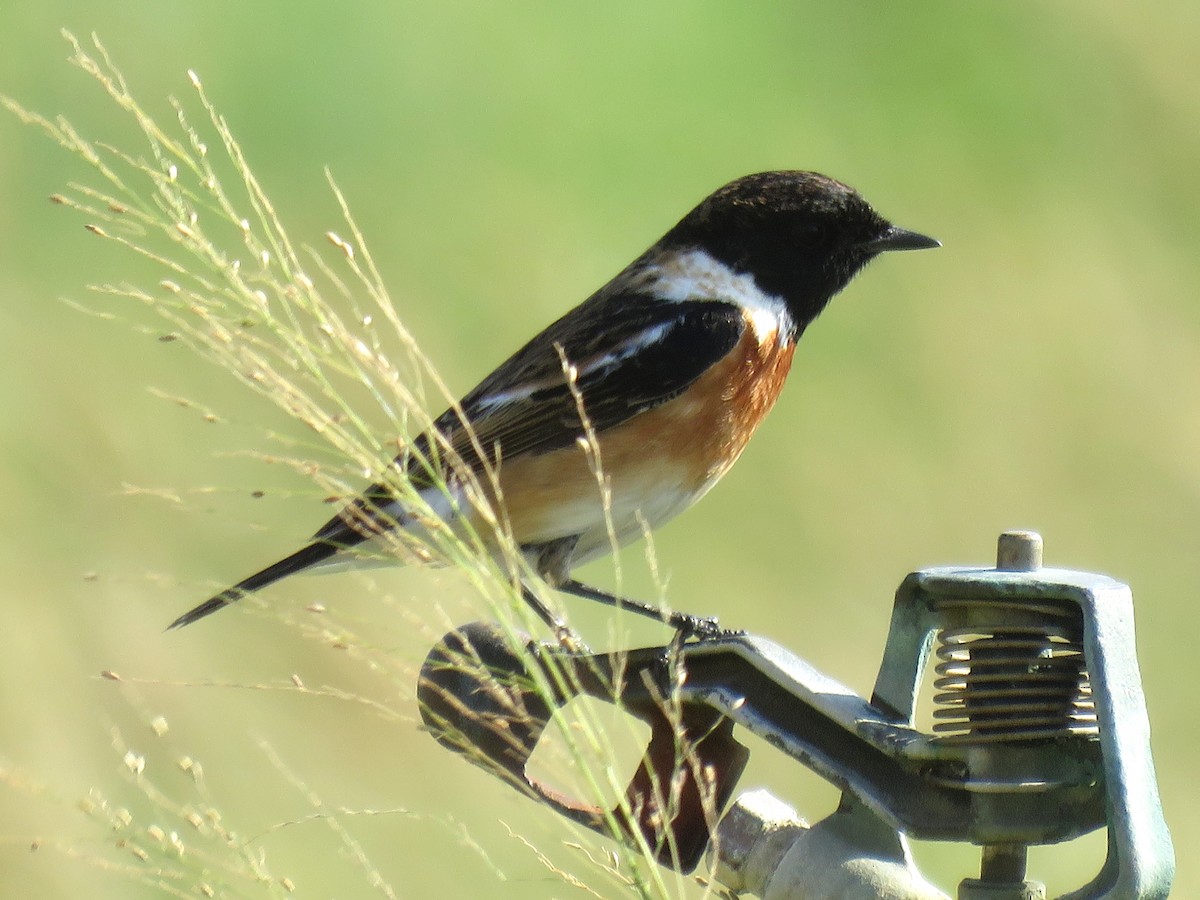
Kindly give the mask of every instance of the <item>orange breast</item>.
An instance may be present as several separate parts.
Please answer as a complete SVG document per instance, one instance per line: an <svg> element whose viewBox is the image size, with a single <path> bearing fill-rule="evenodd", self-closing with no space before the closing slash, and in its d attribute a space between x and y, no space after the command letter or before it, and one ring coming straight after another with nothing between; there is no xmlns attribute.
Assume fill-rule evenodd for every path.
<svg viewBox="0 0 1200 900"><path fill-rule="evenodd" d="M749 324L740 342L681 395L598 436L601 469L610 492L612 525L621 544L641 536L641 518L654 527L688 506L706 492L736 461L759 424L775 403L791 365L795 344L774 333L761 340ZM499 473L502 503L518 543L535 543L574 534L606 534L602 492L587 453L576 446L546 454L503 461Z"/></svg>
<svg viewBox="0 0 1200 900"><path fill-rule="evenodd" d="M760 343L752 328L748 328L737 346L678 398L627 423L626 427L649 438L648 431L670 432L671 436L662 449L684 463L698 487L714 481L726 472L738 458L756 429L776 402L791 366L795 345L773 333Z"/></svg>

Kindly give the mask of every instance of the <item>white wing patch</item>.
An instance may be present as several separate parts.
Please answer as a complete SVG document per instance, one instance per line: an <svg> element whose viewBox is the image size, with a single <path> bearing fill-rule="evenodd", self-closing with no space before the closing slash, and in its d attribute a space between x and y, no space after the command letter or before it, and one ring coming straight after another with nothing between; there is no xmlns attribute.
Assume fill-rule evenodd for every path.
<svg viewBox="0 0 1200 900"><path fill-rule="evenodd" d="M577 379L618 363L634 356L643 349L661 341L672 327L673 323L662 323L645 329L611 351L579 362L568 360L575 367ZM563 382L561 374L552 378L522 383L507 390L497 391L477 400L476 405L481 410L490 410L526 399L537 391L561 386Z"/></svg>

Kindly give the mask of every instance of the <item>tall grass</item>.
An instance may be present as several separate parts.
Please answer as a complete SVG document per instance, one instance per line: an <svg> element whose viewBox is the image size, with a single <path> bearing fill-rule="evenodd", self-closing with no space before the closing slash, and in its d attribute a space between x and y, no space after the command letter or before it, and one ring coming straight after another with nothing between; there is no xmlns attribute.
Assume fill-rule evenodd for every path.
<svg viewBox="0 0 1200 900"><path fill-rule="evenodd" d="M297 469L332 503L345 504L367 479L383 480L422 527L388 531L381 556L454 567L468 578L483 611L519 657L540 623L521 599L521 585L532 585L547 606L557 602L530 570L506 525L503 508L488 502L496 494L495 471L473 475L445 442L433 441L425 461L448 498L451 478L473 515L449 522L439 517L391 460L399 452L422 453L412 439L432 426L430 411L456 402L401 320L333 175L327 177L343 219L316 244L294 243L227 123L193 71L187 74L193 96L186 101L169 98L175 121L165 127L139 102L97 38L86 44L67 32L71 62L93 80L122 115L129 143L91 141L63 117L49 118L4 97L4 106L85 163L85 174L51 199L81 217L90 235L131 256L129 281L91 285L95 298L81 309L181 343L307 427L313 437L302 446L244 448ZM100 837L102 849L86 849L66 839L39 842L143 885L177 896L275 896L295 888L287 877L274 875L256 841L225 824L197 759L171 745L167 719L147 713L128 680L125 688L155 746L149 753L115 728L111 740L125 775L120 783L93 791L78 807ZM552 724L554 750L549 761L539 753L539 767L561 771L589 803L610 806L625 787L613 759L620 729L597 720L594 708L574 704ZM568 884L601 896L616 889L649 898L683 893L689 883L654 863L656 848L642 835L620 838L629 850L613 854L583 830L576 834L588 877L567 873L536 847L537 857ZM270 762L331 828L337 847L353 859L366 885L388 897L399 895L344 824L349 815L379 812L340 809L315 794L274 748L263 747ZM376 678L399 680L413 675L410 661L385 657L347 627L337 625L340 643ZM551 665L529 668L534 690L549 707L576 691L569 670ZM50 795L25 774L4 768L3 783L26 795ZM154 774L168 764L191 776L184 792L160 786ZM326 696L401 718L404 712L361 696L324 691ZM583 439L602 497L607 486L598 446L590 433ZM487 670L469 646L453 660L453 666ZM675 786L658 785L665 816L670 819ZM294 626L328 635L331 627L281 616ZM513 687L493 672L482 671L500 696ZM249 686L315 693L296 678L294 684ZM671 696L662 697L663 712L677 723L679 712ZM623 832L615 815L603 819L614 838ZM470 752L470 739L459 733L445 738ZM677 762L687 766L686 742L680 739ZM461 764L447 755L447 769Z"/></svg>

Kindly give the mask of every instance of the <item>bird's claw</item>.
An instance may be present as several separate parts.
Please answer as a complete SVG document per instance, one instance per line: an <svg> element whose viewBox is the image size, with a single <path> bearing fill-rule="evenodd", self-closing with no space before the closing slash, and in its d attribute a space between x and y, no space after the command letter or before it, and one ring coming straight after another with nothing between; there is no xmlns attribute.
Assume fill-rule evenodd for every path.
<svg viewBox="0 0 1200 900"><path fill-rule="evenodd" d="M676 629L682 639L695 638L703 640L721 636L729 632L720 627L718 617L702 617L691 615L686 615L681 617Z"/></svg>
<svg viewBox="0 0 1200 900"><path fill-rule="evenodd" d="M574 630L565 624L559 624L554 628L556 640L559 646L570 654L579 655L590 654L590 648Z"/></svg>

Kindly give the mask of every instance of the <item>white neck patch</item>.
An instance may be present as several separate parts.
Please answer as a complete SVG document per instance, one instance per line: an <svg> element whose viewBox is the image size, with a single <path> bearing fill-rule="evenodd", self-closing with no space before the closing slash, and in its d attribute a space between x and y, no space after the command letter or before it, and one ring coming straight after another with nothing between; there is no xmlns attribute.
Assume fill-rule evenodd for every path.
<svg viewBox="0 0 1200 900"><path fill-rule="evenodd" d="M783 298L763 292L751 275L735 273L730 267L699 248L665 255L652 262L643 273L646 287L657 296L667 301L678 302L709 300L735 304L746 311L757 336L761 339L790 329L792 319Z"/></svg>

